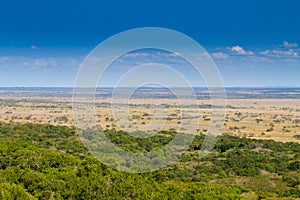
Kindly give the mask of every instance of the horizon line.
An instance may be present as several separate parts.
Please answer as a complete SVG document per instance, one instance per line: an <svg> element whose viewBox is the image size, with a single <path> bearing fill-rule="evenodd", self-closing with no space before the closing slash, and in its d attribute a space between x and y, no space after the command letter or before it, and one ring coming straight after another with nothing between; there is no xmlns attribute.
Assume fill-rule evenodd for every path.
<svg viewBox="0 0 300 200"><path fill-rule="evenodd" d="M76 88L80 89L80 88L84 89L88 89L89 88L94 89L95 87L82 87L64 86L0 86L0 88L66 88ZM300 86L224 86L224 88L264 88L276 89L277 88L299 88L300 90ZM163 89L169 89L165 87L150 86L146 86L144 87L137 87L140 88L146 88ZM113 86L104 86L102 87L96 87L98 89L110 89L117 88ZM191 88L207 88L205 89L209 88L205 86L192 86ZM191 87L183 87L177 86L173 86L168 88L189 88ZM122 87L118 87L119 88L137 88L135 87L129 86L126 86ZM221 88L219 87L209 87L211 88Z"/></svg>

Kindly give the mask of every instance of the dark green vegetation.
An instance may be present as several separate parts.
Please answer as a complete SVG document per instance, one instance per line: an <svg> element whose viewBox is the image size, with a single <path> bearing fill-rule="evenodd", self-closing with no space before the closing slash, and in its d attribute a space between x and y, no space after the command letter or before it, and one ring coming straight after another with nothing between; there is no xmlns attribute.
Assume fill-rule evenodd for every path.
<svg viewBox="0 0 300 200"><path fill-rule="evenodd" d="M198 155L204 135L197 136L187 152L182 156L180 162L159 171L142 174L135 174L125 173L111 169L102 164L87 152L76 135L76 129L58 126L34 124L10 124L0 123L0 199L112 199L275 199L300 198L300 144L294 143L280 143L272 141L255 140L228 136L222 136L216 145L214 151L204 158L200 159ZM133 151L148 151L159 148L170 141L175 132L162 132L148 140L142 139L135 139L122 132L106 131L106 135L116 144L125 149Z"/></svg>

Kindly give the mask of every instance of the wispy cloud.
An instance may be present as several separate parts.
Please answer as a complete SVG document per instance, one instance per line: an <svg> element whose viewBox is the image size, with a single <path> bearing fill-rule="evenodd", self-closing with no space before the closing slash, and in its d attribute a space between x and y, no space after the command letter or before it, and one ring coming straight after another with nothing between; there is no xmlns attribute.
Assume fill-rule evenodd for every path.
<svg viewBox="0 0 300 200"><path fill-rule="evenodd" d="M57 68L73 67L77 67L80 65L81 59L70 57L43 57L39 58L25 57L0 57L0 67L6 67L13 68L25 71L28 70L33 70L48 71Z"/></svg>
<svg viewBox="0 0 300 200"><path fill-rule="evenodd" d="M37 46L33 45L31 45L30 48L34 50L37 50L39 48Z"/></svg>
<svg viewBox="0 0 300 200"><path fill-rule="evenodd" d="M152 54L140 52L135 52L133 53L128 53L123 56L125 58L136 58L141 57L139 58L146 57L147 57L151 55Z"/></svg>
<svg viewBox="0 0 300 200"><path fill-rule="evenodd" d="M297 43L290 43L284 40L284 42L269 49L262 49L250 50L246 49L239 45L228 47L219 47L215 49L215 52L212 52L211 55L214 59L220 63L231 64L238 63L241 65L251 65L264 64L262 63L269 64L271 63L279 65L290 64L294 65L298 63L300 67L300 50Z"/></svg>
<svg viewBox="0 0 300 200"><path fill-rule="evenodd" d="M299 57L299 53L298 44L296 43L290 43L286 41L285 41L281 44L283 45L278 45L278 46L272 49L269 49L258 52L258 54L260 54L262 56L277 58L297 58Z"/></svg>
<svg viewBox="0 0 300 200"><path fill-rule="evenodd" d="M183 60L178 52L169 52L158 50L152 50L148 49L146 50L139 50L136 52L131 52L126 54L122 56L117 60L116 59L116 64L125 65L138 65L148 63L152 63L171 64L179 64L183 62Z"/></svg>
<svg viewBox="0 0 300 200"><path fill-rule="evenodd" d="M274 49L270 50L266 50L259 52L260 55L265 56L279 58L294 57L294 58L298 57L298 51L297 53L294 49L282 50L277 49Z"/></svg>
<svg viewBox="0 0 300 200"><path fill-rule="evenodd" d="M216 59L226 60L228 58L228 54L221 52L214 52L216 53L212 53L212 57Z"/></svg>
<svg viewBox="0 0 300 200"><path fill-rule="evenodd" d="M173 52L175 53L170 54L170 56L175 56L173 57L181 56L181 54L177 52Z"/></svg>
<svg viewBox="0 0 300 200"><path fill-rule="evenodd" d="M296 43L290 43L286 41L284 41L282 45L284 46L282 47L290 48L294 48L298 47L298 44Z"/></svg>
<svg viewBox="0 0 300 200"><path fill-rule="evenodd" d="M255 69L259 70L262 68L270 68L292 67L294 71L295 69L300 67L300 49L297 43L282 42L284 43L273 44L272 48L266 48L264 49L260 48L250 49L246 49L239 45L230 47L218 47L212 52L210 52L211 57L215 60L216 64L222 68L231 70L250 69Z"/></svg>
<svg viewBox="0 0 300 200"><path fill-rule="evenodd" d="M11 57L3 56L5 57L0 57L0 64L4 64L11 61L13 59Z"/></svg>

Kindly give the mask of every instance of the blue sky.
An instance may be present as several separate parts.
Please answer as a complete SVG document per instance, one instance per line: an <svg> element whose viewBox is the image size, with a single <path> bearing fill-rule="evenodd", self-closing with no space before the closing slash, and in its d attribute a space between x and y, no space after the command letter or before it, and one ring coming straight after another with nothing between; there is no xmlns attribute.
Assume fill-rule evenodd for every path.
<svg viewBox="0 0 300 200"><path fill-rule="evenodd" d="M90 51L103 40L122 31L134 28L151 26L170 28L184 33L198 41L211 55L219 68L226 86L300 86L300 11L300 2L295 0L285 1L260 1L256 0L234 1L175 1L74 1L6 1L2 0L0 4L0 86L72 86L80 64Z"/></svg>

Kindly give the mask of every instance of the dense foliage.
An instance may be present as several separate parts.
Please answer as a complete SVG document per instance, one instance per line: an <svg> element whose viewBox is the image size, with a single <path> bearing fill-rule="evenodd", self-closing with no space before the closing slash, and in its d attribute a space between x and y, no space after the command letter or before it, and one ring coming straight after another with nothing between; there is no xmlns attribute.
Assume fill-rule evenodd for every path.
<svg viewBox="0 0 300 200"><path fill-rule="evenodd" d="M102 164L88 153L78 138L75 128L70 128L58 126L35 124L12 124L0 123L0 199L145 199L249 199L300 198L300 144L294 143L280 143L272 141L222 136L216 145L214 151L204 158L199 158L200 148L204 138L203 134L197 136L186 153L181 157L180 161L159 171L141 174L131 174L114 170ZM164 131L149 139L137 139L128 135L122 131L105 131L106 135L117 145L124 149L134 151L149 151L160 148L171 140L176 133Z"/></svg>

